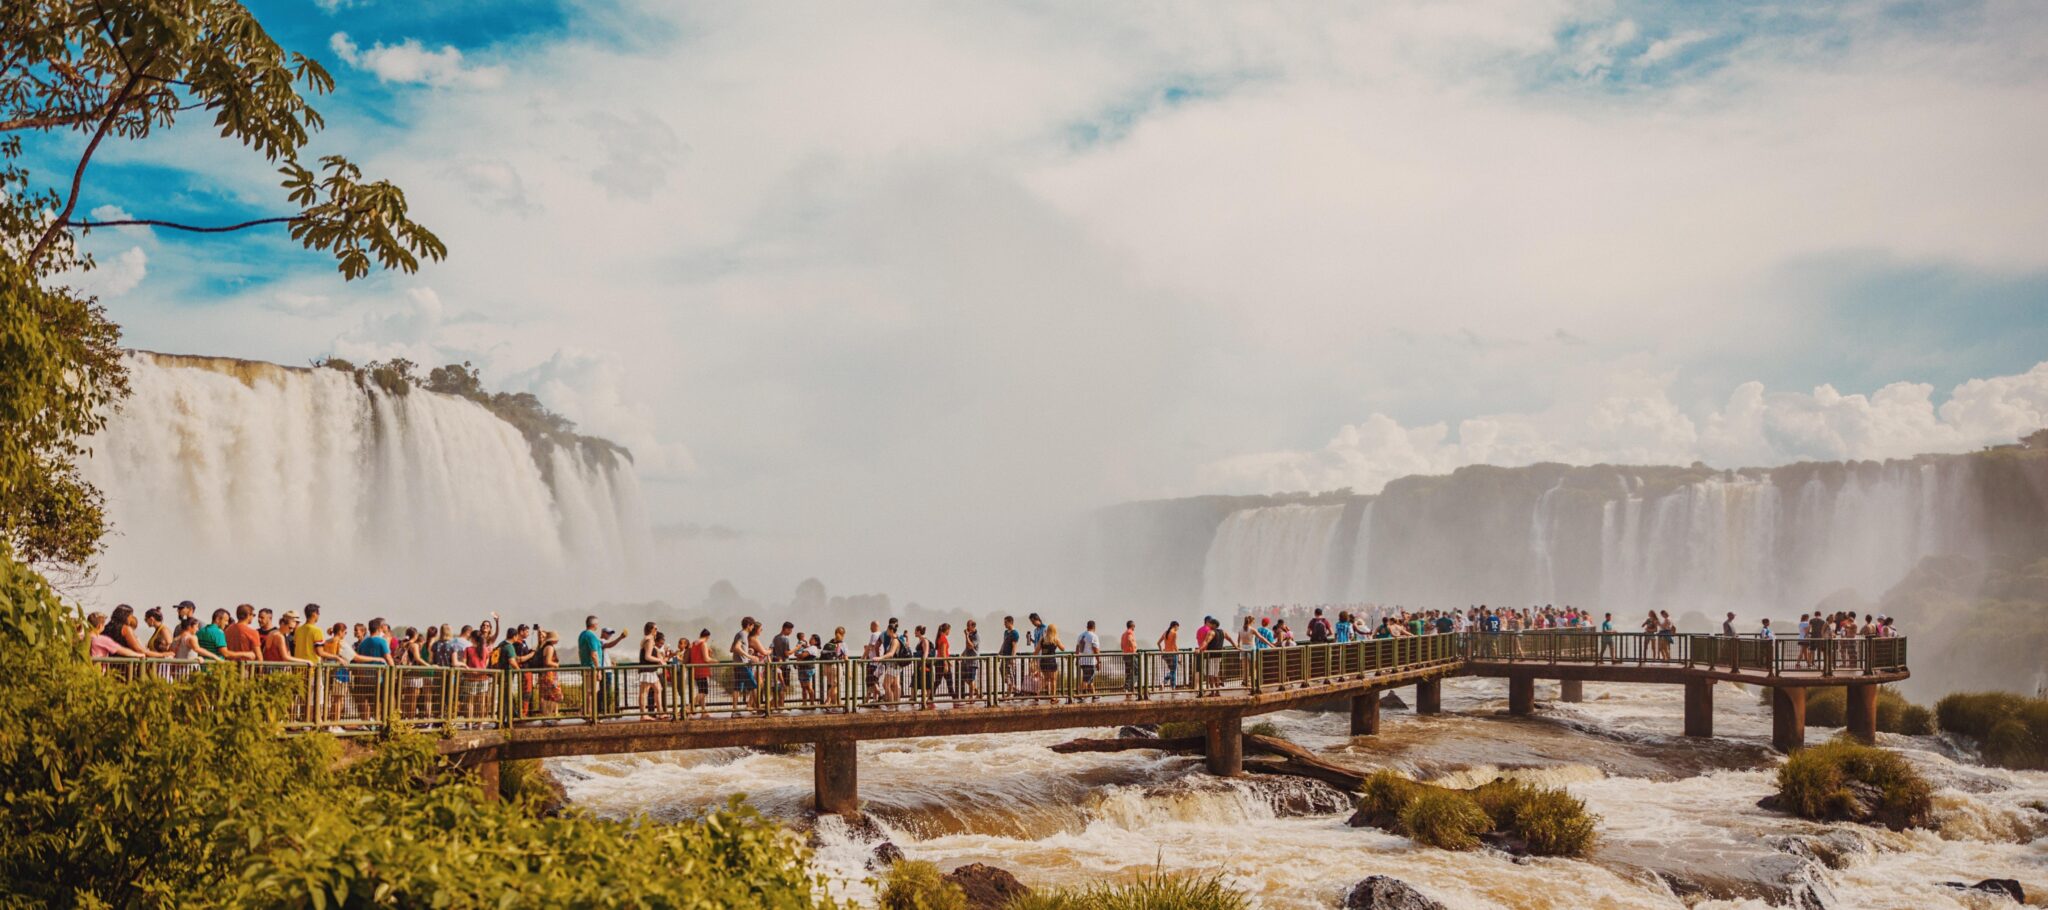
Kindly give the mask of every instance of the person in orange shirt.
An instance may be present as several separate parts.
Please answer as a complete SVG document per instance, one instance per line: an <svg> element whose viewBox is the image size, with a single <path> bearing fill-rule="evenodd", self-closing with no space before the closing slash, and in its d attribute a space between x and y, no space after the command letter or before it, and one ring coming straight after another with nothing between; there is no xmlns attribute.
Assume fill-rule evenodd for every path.
<svg viewBox="0 0 2048 910"><path fill-rule="evenodd" d="M1135 628L1135 621L1127 620L1125 628L1121 634L1119 646L1122 654L1123 670L1123 689L1127 691L1134 689L1140 671L1136 656L1137 648Z"/></svg>
<svg viewBox="0 0 2048 910"><path fill-rule="evenodd" d="M709 628L703 628L695 641L688 646L687 661L692 667L691 672L697 697L695 707L697 713L709 715L711 665L714 661L711 634Z"/></svg>
<svg viewBox="0 0 2048 910"><path fill-rule="evenodd" d="M226 645L222 652L223 656L235 661L252 662L261 658L261 636L252 624L255 609L249 604L241 604L236 609L237 622L227 628L225 632Z"/></svg>

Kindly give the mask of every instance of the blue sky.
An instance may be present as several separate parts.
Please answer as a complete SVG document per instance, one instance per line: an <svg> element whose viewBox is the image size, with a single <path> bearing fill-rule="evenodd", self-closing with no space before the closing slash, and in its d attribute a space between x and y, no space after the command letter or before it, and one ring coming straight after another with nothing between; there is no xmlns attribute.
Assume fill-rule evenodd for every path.
<svg viewBox="0 0 2048 910"><path fill-rule="evenodd" d="M850 537L879 522L944 528L951 513L1047 515L1119 499L1218 490L1372 487L1401 472L1546 459L1756 464L1973 447L2009 437L2047 411L2048 237L2048 12L2026 3L1393 3L1315 10L1250 6L893 7L361 1L252 5L274 36L325 61L340 81L315 151L341 151L400 184L453 250L449 263L343 285L328 261L270 232L201 240L159 232L102 232L89 241L105 267L90 279L135 346L302 363L324 355L476 361L496 386L527 389L639 454L657 519ZM142 146L110 149L93 167L83 205L201 223L281 212L268 166L194 124ZM76 141L40 143L46 168Z"/></svg>

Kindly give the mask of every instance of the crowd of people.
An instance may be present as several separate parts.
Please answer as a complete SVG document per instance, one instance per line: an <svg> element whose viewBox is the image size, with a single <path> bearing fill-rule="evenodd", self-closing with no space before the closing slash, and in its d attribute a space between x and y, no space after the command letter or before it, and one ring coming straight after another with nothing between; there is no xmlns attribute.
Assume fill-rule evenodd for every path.
<svg viewBox="0 0 2048 910"><path fill-rule="evenodd" d="M317 710L332 721L361 715L381 668L438 667L478 671L523 670L518 696L524 714L548 718L562 713L565 684L579 687L572 711L610 710L623 702L649 718L711 712L715 685L734 714L785 706L833 706L852 700L882 709L973 702L991 686L1012 699L1096 698L1098 672L1107 668L1118 689L1140 685L1215 691L1244 666L1218 657L1275 648L1483 632L1576 630L1604 632L1598 659L1623 659L1607 637L1618 631L1613 616L1566 606L1416 610L1370 606L1240 609L1234 633L1216 616L1206 616L1186 642L1177 619L1152 636L1127 619L1111 643L1090 619L1071 640L1035 612L1021 625L1008 615L986 643L976 620L905 627L895 619L873 621L856 645L844 627L806 634L786 620L765 642L763 623L745 616L721 649L709 628L671 640L655 621L643 624L635 661L620 664L610 653L629 637L589 616L576 636L574 663L564 664L557 632L526 624L504 628L495 612L478 624L393 627L385 618L325 624L318 603L280 614L246 605L212 610L203 624L192 601L183 601L167 620L161 606L139 612L127 605L87 616L81 635L92 657L152 659L185 667L216 661L322 668L336 684ZM1817 612L1800 616L1797 667L1818 666L1828 653L1823 640L1896 636L1889 617ZM1638 626L1646 635L1637 660L1669 660L1677 629L1668 611L1651 610ZM453 704L467 716L489 715L494 674L458 675ZM429 674L399 674L401 708L409 712L442 694L428 691ZM1726 637L1774 638L1768 618L1755 633L1738 633L1732 611L1720 629ZM976 657L1001 657L988 672Z"/></svg>

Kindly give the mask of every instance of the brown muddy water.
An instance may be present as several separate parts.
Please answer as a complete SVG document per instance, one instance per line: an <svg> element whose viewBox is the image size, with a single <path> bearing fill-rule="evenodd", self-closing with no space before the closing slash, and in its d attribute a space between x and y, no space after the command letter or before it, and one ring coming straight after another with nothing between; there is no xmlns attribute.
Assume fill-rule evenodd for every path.
<svg viewBox="0 0 2048 910"><path fill-rule="evenodd" d="M1680 738L1682 706L1678 687L1587 684L1585 703L1557 704L1553 687L1539 686L1536 718L1508 718L1502 681L1452 680L1445 686L1445 715L1427 719L1389 708L1379 737L1350 739L1344 715L1292 711L1270 717L1289 738L1360 769L1387 767L1451 785L1468 786L1505 775L1570 790L1602 816L1600 844L1587 859L1518 859L1490 850L1458 854L1418 846L1395 834L1346 826L1349 798L1320 784L1280 779L1219 780L1204 775L1197 759L1144 752L1059 755L1045 747L1088 730L862 743L861 795L881 834L910 856L949 868L974 861L1004 867L1032 886L1084 884L1153 870L1218 875L1251 893L1260 908L1329 908L1351 884L1374 873L1400 878L1454 910L1799 906L1912 910L2012 907L2011 901L1951 889L1942 883L2017 878L2039 904L2048 889L2048 774L1984 768L1946 738L1885 736L1883 744L1900 750L1937 785L1939 830L1898 833L1858 826L1812 824L1758 809L1755 802L1774 791L1769 715L1751 692L1725 685L1717 701L1717 740L1702 742ZM553 760L574 802L607 816L693 817L738 792L772 816L807 825L811 757L715 751ZM866 862L876 841L829 817L817 822L817 867L833 881L834 895L869 903L873 893Z"/></svg>

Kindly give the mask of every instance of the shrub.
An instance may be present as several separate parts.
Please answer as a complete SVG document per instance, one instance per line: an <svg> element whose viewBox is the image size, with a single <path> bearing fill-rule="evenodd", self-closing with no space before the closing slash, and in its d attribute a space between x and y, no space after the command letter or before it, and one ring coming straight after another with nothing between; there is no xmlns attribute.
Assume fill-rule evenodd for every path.
<svg viewBox="0 0 2048 910"><path fill-rule="evenodd" d="M1878 731L1906 735L1930 735L1934 732L1933 715L1928 709L1913 704L1891 686L1883 686L1878 690L1876 710ZM1808 727L1844 727L1847 723L1846 687L1815 687L1807 690L1805 721ZM1768 689L1760 697L1760 703L1769 704L1772 697Z"/></svg>
<svg viewBox="0 0 2048 910"><path fill-rule="evenodd" d="M925 861L903 860L890 865L879 900L881 910L967 910L967 899L965 893L958 885L948 880L936 865Z"/></svg>
<svg viewBox="0 0 2048 910"><path fill-rule="evenodd" d="M1247 734L1285 740L1286 738L1275 724L1269 721L1261 721L1244 730Z"/></svg>
<svg viewBox="0 0 2048 910"><path fill-rule="evenodd" d="M1590 849L1596 837L1595 826L1597 817L1587 811L1584 801L1561 789L1530 789L1527 797L1515 810L1514 832L1527 842L1531 853L1548 856L1582 856Z"/></svg>
<svg viewBox="0 0 2048 910"><path fill-rule="evenodd" d="M1003 910L1247 910L1251 906L1247 895L1213 876L1200 878L1154 874L1127 883L1098 885L1086 888L1042 890L1014 898L1004 905Z"/></svg>
<svg viewBox="0 0 2048 910"><path fill-rule="evenodd" d="M1983 760L1991 764L2020 770L2048 770L2048 698L2031 698L2000 692L1951 694L1938 701L1935 712L1941 730L1973 738L1980 743Z"/></svg>
<svg viewBox="0 0 2048 910"><path fill-rule="evenodd" d="M1451 850L1466 850L1479 846L1479 835L1492 829L1492 821L1469 794L1445 789L1437 789L1420 794L1405 807L1400 815L1401 826L1408 836L1419 843Z"/></svg>
<svg viewBox="0 0 2048 910"><path fill-rule="evenodd" d="M1926 825L1932 806L1932 788L1903 758L1888 750L1861 744L1843 736L1824 744L1799 751L1786 761L1778 773L1779 799L1784 808L1798 816L1816 820L1847 820L1879 823L1895 829Z"/></svg>
<svg viewBox="0 0 2048 910"><path fill-rule="evenodd" d="M1805 715L1805 725L1811 727L1845 727L1847 714L1846 705L1846 689L1839 687L1809 689L1806 696Z"/></svg>
<svg viewBox="0 0 2048 910"><path fill-rule="evenodd" d="M1158 736L1163 739L1175 739L1202 736L1206 735L1206 725L1199 721L1171 721L1160 724L1158 730Z"/></svg>
<svg viewBox="0 0 2048 910"><path fill-rule="evenodd" d="M1426 786L1388 770L1379 770L1368 777L1361 788L1360 810L1370 815L1394 819Z"/></svg>

